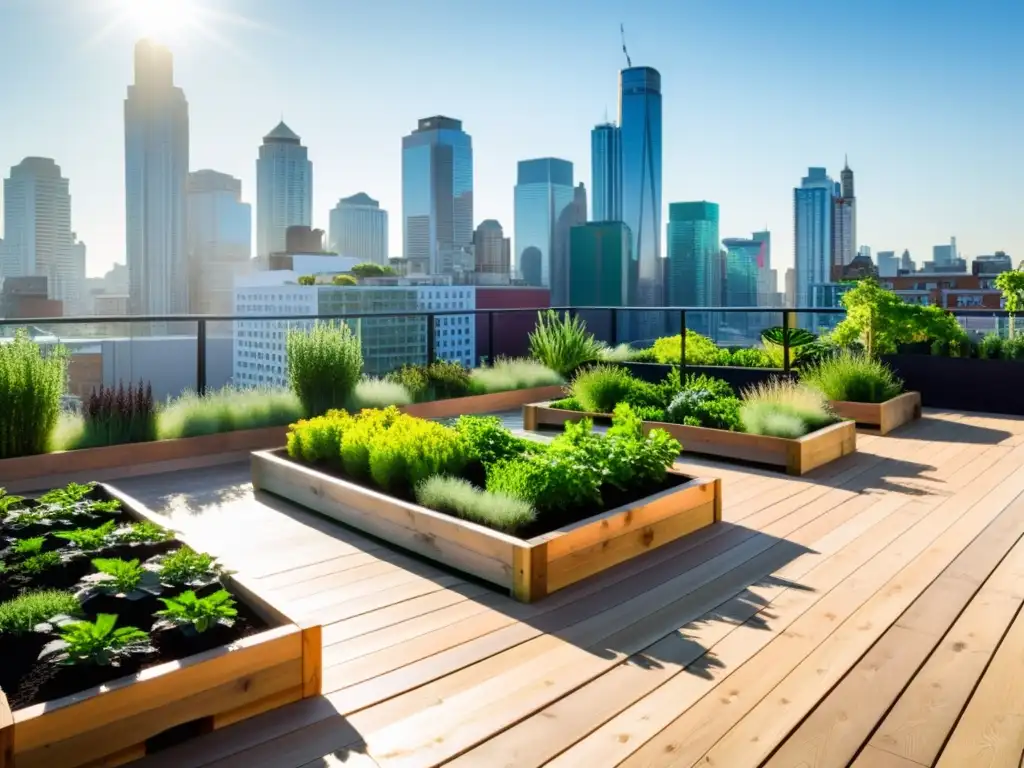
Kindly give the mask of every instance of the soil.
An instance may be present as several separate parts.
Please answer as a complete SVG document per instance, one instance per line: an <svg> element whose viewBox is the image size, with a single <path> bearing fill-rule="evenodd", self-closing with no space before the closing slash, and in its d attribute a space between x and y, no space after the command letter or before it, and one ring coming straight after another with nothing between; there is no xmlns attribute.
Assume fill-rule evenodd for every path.
<svg viewBox="0 0 1024 768"><path fill-rule="evenodd" d="M55 700L167 662L175 661L225 645L267 629L267 624L251 609L239 601L236 606L239 614L232 627L216 627L201 635L177 629L161 630L150 634L155 652L123 659L120 666L61 666L37 659L45 645L56 637L33 632L19 635L0 634L0 690L4 691L13 710ZM17 558L8 556L8 569L0 574L0 603L26 592L48 589L74 590L81 578L92 571L91 560L98 557L144 560L178 548L181 544L174 540L157 544L120 545L86 553L75 550L70 543L51 536L44 545L43 551L60 551L65 560L62 564L35 576L20 573L15 567ZM158 596L148 595L134 601L107 595L97 595L83 604L83 617L93 621L100 612L118 615L118 626L132 626L150 632L156 621L154 613L165 608ZM76 523L50 526L31 526L15 531L0 525L0 549L12 541L79 527ZM95 527L112 518L120 524L135 522L136 518L123 510L115 515L105 515L84 526ZM97 501L109 498L101 488L96 488L89 496ZM196 591L201 597L223 587L217 584ZM184 590L170 590L160 596L171 597Z"/></svg>

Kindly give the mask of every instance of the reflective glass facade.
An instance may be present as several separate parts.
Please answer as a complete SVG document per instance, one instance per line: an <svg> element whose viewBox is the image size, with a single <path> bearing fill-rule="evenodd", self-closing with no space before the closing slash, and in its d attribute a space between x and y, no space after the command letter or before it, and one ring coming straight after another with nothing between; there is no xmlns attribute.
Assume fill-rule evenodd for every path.
<svg viewBox="0 0 1024 768"><path fill-rule="evenodd" d="M723 306L732 307L758 307L758 296L759 262L763 257L763 242L752 239L730 238L722 241L726 251L723 290ZM721 319L733 330L744 337L752 335L754 329L750 325L755 320L760 324L760 316L754 313L725 315Z"/></svg>
<svg viewBox="0 0 1024 768"><path fill-rule="evenodd" d="M700 202L670 203L667 233L667 305L677 307L702 307L719 306L722 302L723 266L719 242L719 205L701 200ZM688 313L688 326L701 333L711 335L716 334L715 319L710 313Z"/></svg>
<svg viewBox="0 0 1024 768"><path fill-rule="evenodd" d="M553 306L563 306L568 303L569 285L569 232L571 227L580 224L578 207L574 203L573 166L571 162L554 158L520 161L514 196L515 213L514 244L516 257L515 270L528 284L547 287L551 290L551 301Z"/></svg>
<svg viewBox="0 0 1024 768"><path fill-rule="evenodd" d="M420 119L417 130L403 138L402 176L403 182L403 227L404 253L412 273L448 274L453 271L453 255L456 250L471 246L473 237L473 158L471 137L463 131L461 121L441 116Z"/></svg>
<svg viewBox="0 0 1024 768"><path fill-rule="evenodd" d="M665 304L664 265L661 255L662 158L662 107L660 74L651 67L635 67L620 71L620 124L622 163L622 218L630 228L633 238L633 249L638 261L638 305L659 306ZM665 323L661 313L633 313L637 338L652 338L664 332Z"/></svg>
<svg viewBox="0 0 1024 768"><path fill-rule="evenodd" d="M607 123L595 127L591 133L592 143L591 159L592 167L592 221L618 221L622 219L622 186L621 182L622 158L621 131L615 124Z"/></svg>
<svg viewBox="0 0 1024 768"><path fill-rule="evenodd" d="M571 228L571 275L569 304L573 306L631 306L636 287L637 271L637 262L632 251L632 239L628 226L619 221L592 222Z"/></svg>
<svg viewBox="0 0 1024 768"><path fill-rule="evenodd" d="M796 278L796 294L794 298L798 307L811 306L811 285L828 283L831 279L832 222L833 202L839 191L836 185L823 168L812 168L803 179L800 187L794 189L794 258ZM810 318L800 318L801 326Z"/></svg>

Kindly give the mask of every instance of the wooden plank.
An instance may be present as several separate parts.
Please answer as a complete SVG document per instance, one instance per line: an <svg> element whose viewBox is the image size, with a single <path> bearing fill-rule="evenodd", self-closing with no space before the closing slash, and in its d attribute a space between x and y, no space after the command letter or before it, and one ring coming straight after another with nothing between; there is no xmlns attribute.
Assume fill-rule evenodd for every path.
<svg viewBox="0 0 1024 768"><path fill-rule="evenodd" d="M704 455L768 465L785 467L790 441L780 438L763 436L717 429L660 422L644 422L644 434L654 429L661 429L667 432L681 443L684 455L689 454Z"/></svg>
<svg viewBox="0 0 1024 768"><path fill-rule="evenodd" d="M880 435L886 435L895 429L921 417L921 395L917 392L906 392L882 403L866 403L847 401L829 401L832 408L841 418L853 421L859 426L877 429Z"/></svg>
<svg viewBox="0 0 1024 768"><path fill-rule="evenodd" d="M927 766L876 748L869 744L858 756L850 768L927 768Z"/></svg>
<svg viewBox="0 0 1024 768"><path fill-rule="evenodd" d="M13 768L15 742L14 719L5 694L0 689L0 768Z"/></svg>
<svg viewBox="0 0 1024 768"><path fill-rule="evenodd" d="M557 398L563 395L563 385L554 385L480 395L476 395L419 403L401 407L400 410L410 415L428 419L448 418L466 414L482 414L510 410L529 403Z"/></svg>
<svg viewBox="0 0 1024 768"><path fill-rule="evenodd" d="M301 631L302 655L302 698L308 698L320 695L322 690L323 668L322 652L323 654L322 627L318 624L313 624L303 627Z"/></svg>
<svg viewBox="0 0 1024 768"><path fill-rule="evenodd" d="M797 448L791 448L787 468L788 474L803 475L856 451L856 426L851 422L842 422L809 434L796 440Z"/></svg>
<svg viewBox="0 0 1024 768"><path fill-rule="evenodd" d="M587 418L595 422L601 422L610 420L610 414L605 414L590 412L565 410L551 407L550 402L545 401L523 404L523 423L525 431L537 431L541 426L562 427L567 423L574 423Z"/></svg>

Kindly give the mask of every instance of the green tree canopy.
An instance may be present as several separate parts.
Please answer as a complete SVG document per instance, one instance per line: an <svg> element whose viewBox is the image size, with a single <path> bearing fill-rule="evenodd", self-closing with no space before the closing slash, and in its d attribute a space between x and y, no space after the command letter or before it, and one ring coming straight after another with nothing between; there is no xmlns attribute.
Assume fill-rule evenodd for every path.
<svg viewBox="0 0 1024 768"><path fill-rule="evenodd" d="M315 276L311 275L304 275L298 277L298 284L300 285L307 286L314 285L316 281Z"/></svg>
<svg viewBox="0 0 1024 768"><path fill-rule="evenodd" d="M391 266L384 266L370 262L364 262L354 266L351 270L352 274L360 278L391 276L398 274Z"/></svg>
<svg viewBox="0 0 1024 768"><path fill-rule="evenodd" d="M332 284L338 286L350 286L357 285L358 281L352 275L344 274L340 274L332 276Z"/></svg>
<svg viewBox="0 0 1024 768"><path fill-rule="evenodd" d="M1004 307L1009 314L1009 334L1012 339L1015 329L1015 314L1021 311L1024 306L1024 272L1017 270L1009 270L998 275L995 282L996 287L1003 293Z"/></svg>

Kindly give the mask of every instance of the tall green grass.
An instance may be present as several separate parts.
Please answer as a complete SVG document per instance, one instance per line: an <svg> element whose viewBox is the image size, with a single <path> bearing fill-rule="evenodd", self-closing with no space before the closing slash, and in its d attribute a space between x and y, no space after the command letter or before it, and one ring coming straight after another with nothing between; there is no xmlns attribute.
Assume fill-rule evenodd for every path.
<svg viewBox="0 0 1024 768"><path fill-rule="evenodd" d="M600 359L605 346L587 331L585 323L578 317L570 317L568 313L560 315L552 309L539 313L536 328L529 336L529 344L531 356L564 377L570 375L581 365Z"/></svg>
<svg viewBox="0 0 1024 768"><path fill-rule="evenodd" d="M345 408L361 376L363 363L360 340L345 323L318 322L309 330L289 330L286 343L289 384L302 404L305 413L309 416L321 415L332 409Z"/></svg>
<svg viewBox="0 0 1024 768"><path fill-rule="evenodd" d="M19 329L10 343L0 343L0 459L44 453L48 450L52 433L57 423L60 412L61 397L64 392L67 375L68 356L64 346L56 346L45 354L24 329Z"/></svg>
<svg viewBox="0 0 1024 768"><path fill-rule="evenodd" d="M902 393L903 383L887 365L867 355L845 351L834 357L825 359L805 369L801 375L801 380L807 385L820 391L830 400L869 403L882 403Z"/></svg>
<svg viewBox="0 0 1024 768"><path fill-rule="evenodd" d="M193 437L240 430L288 425L303 417L303 409L298 397L291 390L274 388L237 389L229 386L202 396L190 391L171 401L157 414L157 440Z"/></svg>
<svg viewBox="0 0 1024 768"><path fill-rule="evenodd" d="M470 391L477 394L486 394L538 387L560 385L564 383L564 378L555 371L538 361L525 359L499 359L488 367L483 366L470 372Z"/></svg>
<svg viewBox="0 0 1024 768"><path fill-rule="evenodd" d="M742 396L743 403L740 409L740 420L746 433L795 439L833 423L837 420L824 396L820 391L787 379L776 378L743 391Z"/></svg>

